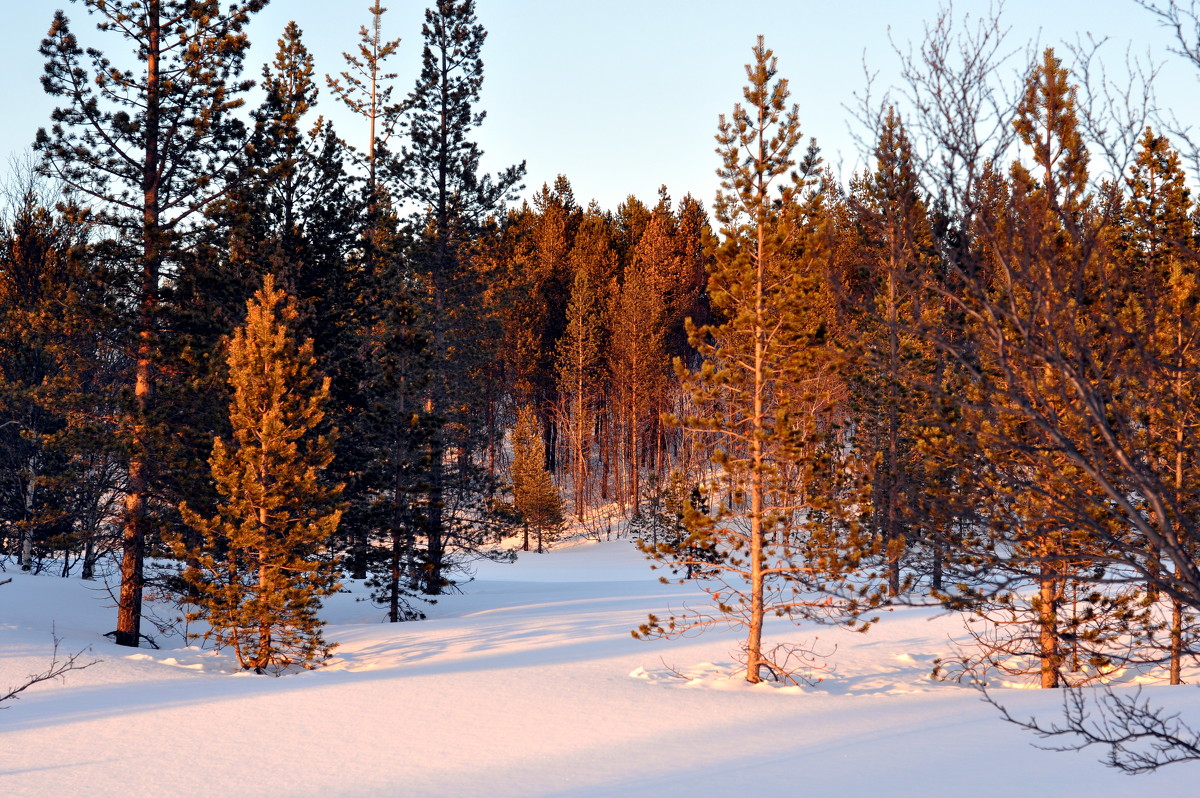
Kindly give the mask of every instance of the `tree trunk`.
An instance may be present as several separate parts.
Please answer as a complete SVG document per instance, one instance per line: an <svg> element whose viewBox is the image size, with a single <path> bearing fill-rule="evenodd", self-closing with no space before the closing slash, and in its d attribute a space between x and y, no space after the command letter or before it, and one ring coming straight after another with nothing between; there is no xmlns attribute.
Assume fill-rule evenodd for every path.
<svg viewBox="0 0 1200 798"><path fill-rule="evenodd" d="M1178 599L1171 597L1172 616L1170 648L1169 682L1173 685L1183 684L1181 675L1183 644L1183 615L1182 606ZM1174 384L1176 404L1176 412L1183 413L1186 400L1186 362L1183 354L1185 348L1184 309L1176 302L1176 344L1177 358ZM1181 422L1176 424L1175 435L1175 499L1176 507L1182 507L1185 500L1184 487L1184 471L1185 467L1184 450L1186 431L1186 424Z"/></svg>
<svg viewBox="0 0 1200 798"><path fill-rule="evenodd" d="M1043 567L1039 581L1039 602L1038 615L1041 688L1059 688L1060 682L1061 654L1059 640L1057 611L1059 580L1049 567Z"/></svg>
<svg viewBox="0 0 1200 798"><path fill-rule="evenodd" d="M761 185L759 192L759 211L757 223L754 333L753 386L751 430L750 586L751 603L747 644L747 681L754 684L761 681L760 669L763 662L762 649L762 631L765 611L764 542L764 503L765 499L763 433L765 426L765 323L764 295L765 269L765 227L766 185ZM760 133L759 140L759 164L765 160L764 142ZM763 130L764 114L759 108L759 131Z"/></svg>
<svg viewBox="0 0 1200 798"><path fill-rule="evenodd" d="M393 428L393 501L388 593L389 603L389 621L395 623L400 621L400 596L402 579L407 566L412 564L410 521L407 509L407 494L405 489L403 464L408 458L409 448L406 444L406 433L402 422ZM399 418L403 420L407 417L404 381L401 377Z"/></svg>
<svg viewBox="0 0 1200 798"><path fill-rule="evenodd" d="M584 448L584 438L586 429L584 383L584 370L585 366L582 350L582 338L578 347L575 367L576 373L574 427L574 475L576 516L579 521L584 521L585 484L587 463Z"/></svg>
<svg viewBox="0 0 1200 798"><path fill-rule="evenodd" d="M607 501L610 497L609 487L611 463L610 438L609 424L605 413L606 407L602 407L601 411L598 415L597 420L598 433L600 437L600 443L602 466L600 489L601 501Z"/></svg>
<svg viewBox="0 0 1200 798"><path fill-rule="evenodd" d="M139 302L134 395L132 452L130 456L122 547L121 581L115 642L121 646L138 647L141 637L140 628L144 574L146 496L149 488L148 457L148 416L153 394L153 335L161 257L159 191L159 100L160 0L150 0L147 4L148 28L147 45L145 153L142 176L143 208L143 260Z"/></svg>
<svg viewBox="0 0 1200 798"><path fill-rule="evenodd" d="M34 513L38 470L35 456L31 456L23 473L26 480L24 495L24 526L22 530L19 566L22 571L30 571L32 567L32 555L34 531Z"/></svg>
<svg viewBox="0 0 1200 798"><path fill-rule="evenodd" d="M250 665L256 673L263 674L270 663L272 648L272 628L270 622L264 618L258 623L256 647L254 658ZM258 589L260 598L267 595L269 589L265 554L261 554L259 568L259 584Z"/></svg>
<svg viewBox="0 0 1200 798"><path fill-rule="evenodd" d="M1172 611L1172 620L1170 642L1170 663L1169 684L1174 685L1179 685L1183 683L1181 673L1183 649L1183 608L1181 602L1172 597L1171 601Z"/></svg>
<svg viewBox="0 0 1200 798"><path fill-rule="evenodd" d="M85 544L84 554L81 572L81 578L85 580L90 580L94 579L94 572L96 557L94 538L94 528L89 531L89 537Z"/></svg>
<svg viewBox="0 0 1200 798"><path fill-rule="evenodd" d="M429 498L429 526L427 532L427 543L428 547L426 567L427 571L425 589L426 595L439 595L442 591L445 548L444 537L444 488L445 470L443 460L444 451L440 442L440 436L435 435L435 443L433 447L431 468Z"/></svg>
<svg viewBox="0 0 1200 798"><path fill-rule="evenodd" d="M628 420L629 428L629 450L627 459L630 470L629 490L630 500L634 514L638 512L640 507L639 462L638 464L639 450L638 423L637 414L637 396L636 383L631 379L629 416Z"/></svg>

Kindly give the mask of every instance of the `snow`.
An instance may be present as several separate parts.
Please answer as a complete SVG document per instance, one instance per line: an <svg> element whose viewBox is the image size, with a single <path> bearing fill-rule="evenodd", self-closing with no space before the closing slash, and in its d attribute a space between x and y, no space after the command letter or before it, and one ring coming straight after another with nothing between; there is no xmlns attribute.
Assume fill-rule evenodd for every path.
<svg viewBox="0 0 1200 798"><path fill-rule="evenodd" d="M703 599L693 585L663 585L628 541L576 544L541 555L524 553L515 564L480 563L476 580L427 609L428 621L388 625L357 588L327 602L327 638L339 642L328 668L276 678L241 673L232 657L168 637L160 650L118 648L102 635L116 623L109 595L94 583L9 572L14 582L0 587L0 689L17 683L48 664L54 629L66 653L89 647L94 666L33 687L0 709L0 794L7 796L720 796L736 794L793 796L1044 795L1191 794L1197 765L1177 765L1132 780L1097 763L1100 752L1054 753L1034 748L1030 736L999 720L972 688L930 679L933 658L951 653L950 639L962 636L962 622L933 610L910 608L889 612L866 634L772 622L767 632L773 641L809 642L832 653L822 681L812 686L747 685L734 670L735 630L681 640L637 641L629 634L647 615ZM1052 691L1004 689L997 694L1018 715L1055 716L1061 698ZM1148 694L1200 723L1200 690L1151 686Z"/></svg>

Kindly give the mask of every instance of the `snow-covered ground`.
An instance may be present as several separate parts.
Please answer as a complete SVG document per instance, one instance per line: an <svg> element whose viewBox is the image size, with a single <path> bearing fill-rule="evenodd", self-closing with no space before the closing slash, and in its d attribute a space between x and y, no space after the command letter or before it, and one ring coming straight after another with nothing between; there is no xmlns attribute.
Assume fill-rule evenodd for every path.
<svg viewBox="0 0 1200 798"><path fill-rule="evenodd" d="M276 678L240 673L229 656L166 639L161 650L118 648L101 635L116 624L109 598L92 583L9 572L14 582L0 587L0 692L48 664L54 627L66 652L90 646L96 665L34 687L0 709L0 796L563 796L1046 796L1194 795L1200 765L1175 765L1150 776L1125 777L1098 764L1099 752L1053 753L1033 748L1030 736L999 720L971 688L930 680L931 660L950 651L948 638L961 636L961 622L927 609L890 611L867 635L777 623L768 628L773 641L811 641L833 652L823 681L812 687L750 686L732 672L736 632L669 641L637 641L629 633L651 613L701 598L692 586L661 585L628 541L578 544L542 555L524 554L515 565L484 564L462 595L442 597L424 622L385 624L382 612L346 593L327 602L327 637L340 643L328 668ZM1003 690L998 694L1018 714L1054 715L1059 698L1050 691ZM1150 695L1200 722L1200 690L1150 687Z"/></svg>

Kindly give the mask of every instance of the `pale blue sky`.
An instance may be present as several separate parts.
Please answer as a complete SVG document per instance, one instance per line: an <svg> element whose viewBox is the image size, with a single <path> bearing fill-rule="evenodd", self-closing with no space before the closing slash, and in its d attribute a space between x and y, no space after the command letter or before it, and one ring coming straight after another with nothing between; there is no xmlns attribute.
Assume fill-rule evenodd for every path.
<svg viewBox="0 0 1200 798"><path fill-rule="evenodd" d="M477 14L488 31L483 106L489 115L478 135L492 170L525 158L528 162L527 184L534 188L562 173L569 177L581 202L594 198L612 209L630 192L650 202L664 182L676 199L690 191L709 205L716 186L713 134L718 116L740 99L743 69L757 34L764 33L792 87L806 135L817 136L828 160L847 174L859 163L843 108L864 85L863 57L885 85L893 81L897 62L887 36L901 43L920 40L923 23L937 15L939 0L744 0L736 5L725 0L477 0ZM1200 92L1193 70L1165 51L1170 39L1133 0L1008 0L1004 14L1014 46L1039 36L1041 45L1057 45L1087 32L1113 38L1105 49L1113 65L1123 61L1126 49L1167 61L1167 77L1158 90L1162 101L1189 112ZM98 37L81 4L55 0L10 0L0 32L0 67L4 76L4 112L0 117L0 154L21 152L48 118L52 103L40 92L41 59L36 50L56 8L65 7L78 35L106 50L121 51L113 35ZM367 21L369 0L273 0L252 24L249 71L254 78L274 52L276 39L289 18L299 22L321 74L342 70L341 51L356 48L358 27ZM424 0L390 0L384 35L404 39L391 67L398 73L397 97L409 89L419 65ZM339 110L324 90L317 110L335 119L342 135L356 142L366 130ZM987 3L959 1L955 12L986 12Z"/></svg>

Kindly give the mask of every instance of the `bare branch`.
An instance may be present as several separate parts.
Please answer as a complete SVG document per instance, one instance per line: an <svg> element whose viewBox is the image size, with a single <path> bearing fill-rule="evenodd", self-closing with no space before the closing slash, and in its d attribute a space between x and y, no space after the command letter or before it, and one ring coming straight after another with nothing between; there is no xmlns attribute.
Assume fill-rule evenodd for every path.
<svg viewBox="0 0 1200 798"><path fill-rule="evenodd" d="M1169 713L1165 708L1153 706L1140 687L1131 693L1121 693L1111 687L1095 688L1068 687L1062 691L1062 719L1045 723L1032 716L1023 719L1016 717L988 691L985 683L977 680L972 685L980 691L983 700L997 709L1003 719L1043 739L1056 742L1036 747L1052 751L1079 751L1094 746L1107 747L1107 751L1100 761L1110 767L1132 775L1153 772L1166 765L1183 762L1200 760L1200 733L1180 719L1179 713Z"/></svg>
<svg viewBox="0 0 1200 798"><path fill-rule="evenodd" d="M96 664L100 660L94 659L85 662L81 660L85 653L90 651L90 646L64 658L60 658L59 650L62 640L56 633L53 637L53 645L52 656L49 666L43 671L29 675L23 683L15 687L10 686L7 693L0 696L0 704L17 697L27 689L42 682L65 678L65 674L71 671L82 670ZM12 579L0 583L5 584Z"/></svg>

